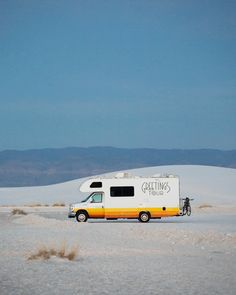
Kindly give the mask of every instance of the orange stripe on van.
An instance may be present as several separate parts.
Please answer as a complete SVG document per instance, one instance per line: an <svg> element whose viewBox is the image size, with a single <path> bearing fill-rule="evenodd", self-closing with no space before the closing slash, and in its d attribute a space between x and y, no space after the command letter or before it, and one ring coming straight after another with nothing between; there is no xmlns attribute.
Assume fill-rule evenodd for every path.
<svg viewBox="0 0 236 295"><path fill-rule="evenodd" d="M160 217L168 217L173 216L180 215L180 210L178 207L170 208L166 208L164 211L163 208L150 208L146 207L147 208L96 208L81 208L82 210L86 210L88 213L90 218L137 218L139 217L139 213L143 211L147 211L151 214L151 218ZM77 212L80 208L75 208L73 212Z"/></svg>
<svg viewBox="0 0 236 295"><path fill-rule="evenodd" d="M164 210L161 208L106 208L105 211L105 217L108 218L138 218L140 212L143 211L148 211L151 215L152 218L159 217L163 217L174 216L179 215L180 212L179 208L166 208L166 210Z"/></svg>

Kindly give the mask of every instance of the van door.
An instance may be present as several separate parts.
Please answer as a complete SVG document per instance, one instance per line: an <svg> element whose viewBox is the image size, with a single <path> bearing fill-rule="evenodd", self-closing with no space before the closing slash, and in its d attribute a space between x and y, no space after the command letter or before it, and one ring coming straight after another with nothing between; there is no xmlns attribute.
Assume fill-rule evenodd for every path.
<svg viewBox="0 0 236 295"><path fill-rule="evenodd" d="M93 194L92 195L90 199L90 203L88 205L88 213L90 218L103 218L105 217L104 202L104 196L102 192L97 192Z"/></svg>

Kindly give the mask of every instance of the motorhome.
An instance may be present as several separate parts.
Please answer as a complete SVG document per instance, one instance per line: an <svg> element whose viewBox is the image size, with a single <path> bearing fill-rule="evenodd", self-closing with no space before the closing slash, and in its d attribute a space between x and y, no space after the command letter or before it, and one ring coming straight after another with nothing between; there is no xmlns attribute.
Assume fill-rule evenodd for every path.
<svg viewBox="0 0 236 295"><path fill-rule="evenodd" d="M88 197L79 203L71 204L69 208L69 213L68 217L75 217L78 222L85 222L89 218L96 218L117 219L122 218L133 219L137 219L142 222L147 222L152 218L158 218L176 216L182 215L182 201L180 197L180 182L178 177L173 175L156 175L148 177L133 176L127 173L119 173L112 177L97 177L86 180L80 187L80 191L88 193Z"/></svg>

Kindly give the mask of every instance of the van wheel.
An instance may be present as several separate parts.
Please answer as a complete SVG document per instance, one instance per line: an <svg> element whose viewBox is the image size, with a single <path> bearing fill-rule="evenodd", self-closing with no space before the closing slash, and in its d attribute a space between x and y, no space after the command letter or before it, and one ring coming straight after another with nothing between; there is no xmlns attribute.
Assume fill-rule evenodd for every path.
<svg viewBox="0 0 236 295"><path fill-rule="evenodd" d="M150 220L150 216L149 212L141 212L139 215L139 221L142 222L148 222Z"/></svg>
<svg viewBox="0 0 236 295"><path fill-rule="evenodd" d="M88 218L88 215L86 211L78 211L76 214L76 220L79 222L86 222Z"/></svg>

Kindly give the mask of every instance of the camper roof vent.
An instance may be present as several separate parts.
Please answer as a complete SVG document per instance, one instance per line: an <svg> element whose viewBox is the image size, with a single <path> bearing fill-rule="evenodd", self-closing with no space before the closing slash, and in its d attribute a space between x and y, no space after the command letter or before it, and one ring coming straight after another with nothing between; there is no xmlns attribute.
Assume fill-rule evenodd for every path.
<svg viewBox="0 0 236 295"><path fill-rule="evenodd" d="M116 174L115 177L116 178L127 178L132 177L132 175L126 172L120 172Z"/></svg>
<svg viewBox="0 0 236 295"><path fill-rule="evenodd" d="M161 174L159 172L158 174L154 174L153 177L161 177Z"/></svg>

